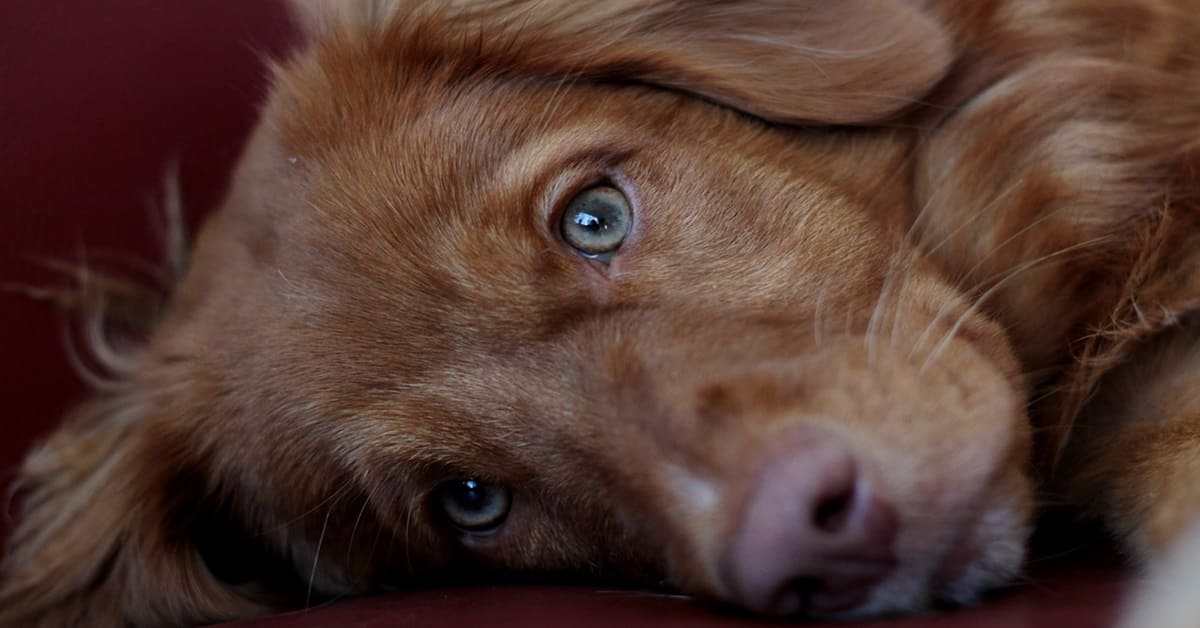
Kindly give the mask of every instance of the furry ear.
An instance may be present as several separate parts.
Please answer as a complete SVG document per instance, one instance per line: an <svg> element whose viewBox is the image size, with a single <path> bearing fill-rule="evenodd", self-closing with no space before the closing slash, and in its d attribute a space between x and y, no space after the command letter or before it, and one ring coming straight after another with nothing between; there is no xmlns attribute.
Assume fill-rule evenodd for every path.
<svg viewBox="0 0 1200 628"><path fill-rule="evenodd" d="M247 615L261 609L213 577L187 534L186 514L173 507L173 500L191 501L184 493L195 489L179 482L178 457L169 451L156 451L147 431L150 404L127 389L80 408L61 429L27 459L16 489L18 525L11 536L0 582L0 626L155 626L210 621Z"/></svg>
<svg viewBox="0 0 1200 628"><path fill-rule="evenodd" d="M301 33L309 38L318 38L335 28L349 28L353 30L380 28L389 23L393 15L398 11L400 3L395 0L354 0L350 2L343 0L290 0L291 14Z"/></svg>
<svg viewBox="0 0 1200 628"><path fill-rule="evenodd" d="M1027 373L1060 373L1058 381L1033 383L1054 391L1041 402L1039 437L1046 463L1054 464L1069 440L1074 420L1093 399L1102 378L1147 341L1198 308L1200 278L1187 254L1200 243L1200 187L1195 174L1200 163L1194 104L1200 96L1200 75L1165 65L1162 69L1130 62L1046 54L990 83L938 124L917 152L914 207L920 207L913 229L921 244L945 268L960 269L959 282L1004 326ZM1066 343L1071 343L1071 365L1056 364ZM1120 51L1120 56L1138 60L1144 51ZM973 71L993 71L981 63ZM1072 330L1090 330L1077 338ZM1032 23L1054 23L1041 17Z"/></svg>
<svg viewBox="0 0 1200 628"><path fill-rule="evenodd" d="M360 32L366 23L404 39L440 40L449 55L481 54L501 68L551 76L640 81L701 96L772 121L793 124L864 124L892 117L929 91L945 74L954 57L949 35L937 22L902 0L799 0L795 2L760 0L729 2L669 0L612 0L586 3L539 0L491 0L414 3L375 1L361 4L322 0L294 0L293 5L308 34L318 36L336 22Z"/></svg>
<svg viewBox="0 0 1200 628"><path fill-rule="evenodd" d="M904 2L887 0L798 1L785 3L760 0L733 3L620 1L588 4L586 10L573 3L554 3L556 13L538 21L544 33L521 27L531 38L529 63L569 74L574 72L634 78L700 95L769 120L786 123L858 124L881 120L912 104L942 77L952 60L949 38L937 24ZM553 41L553 47L544 47L543 38Z"/></svg>

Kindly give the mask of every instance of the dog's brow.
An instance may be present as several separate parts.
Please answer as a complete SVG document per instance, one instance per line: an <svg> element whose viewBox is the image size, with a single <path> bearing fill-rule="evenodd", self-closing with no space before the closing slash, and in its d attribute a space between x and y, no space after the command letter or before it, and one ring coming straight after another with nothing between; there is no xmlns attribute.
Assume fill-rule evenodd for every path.
<svg viewBox="0 0 1200 628"><path fill-rule="evenodd" d="M569 168L584 166L604 166L622 160L635 150L629 142L620 140L613 134L598 136L594 131L581 127L571 127L556 131L550 135L531 138L510 153L499 166L496 179L499 184L507 188L517 188L529 185L532 180L545 180Z"/></svg>

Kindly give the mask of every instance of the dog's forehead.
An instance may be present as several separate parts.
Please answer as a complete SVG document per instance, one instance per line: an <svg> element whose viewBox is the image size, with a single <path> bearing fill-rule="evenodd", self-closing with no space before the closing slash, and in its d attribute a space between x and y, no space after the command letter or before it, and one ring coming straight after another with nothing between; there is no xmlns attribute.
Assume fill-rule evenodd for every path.
<svg viewBox="0 0 1200 628"><path fill-rule="evenodd" d="M358 256L377 255L376 266L393 267L392 281L399 281L437 265L438 271L467 277L494 276L523 272L514 266L545 263L546 213L538 211L555 177L570 166L648 144L646 127L635 119L649 115L656 98L670 109L678 97L629 89L628 98L596 98L606 91L602 87L558 79L499 75L487 72L464 74L434 66L363 59L336 65L324 54L286 68L277 83L268 126L280 148L278 155L289 162L305 193L288 220L300 221L295 236L322 246L293 248L343 252ZM491 259L491 269L466 268L468 260Z"/></svg>
<svg viewBox="0 0 1200 628"><path fill-rule="evenodd" d="M514 311L539 315L572 300L571 287L559 278L571 268L570 260L548 246L546 215L537 210L544 177L555 174L556 160L588 144L566 85L555 94L555 84L482 75L450 77L431 69L389 65L386 73L368 58L341 69L299 64L285 70L272 103L269 130L278 146L276 156L302 184L291 187L303 192L279 212L278 270L289 279L280 289L301 296L283 301L285 307L327 329L340 329L352 322L362 335L402 340L401 345L420 352L427 363L436 362L423 345L444 343L443 331L454 330L455 342L465 342L470 330L516 332Z"/></svg>
<svg viewBox="0 0 1200 628"><path fill-rule="evenodd" d="M375 336L405 335L404 346L423 352L422 343L446 346L444 333L460 344L494 342L501 351L593 308L600 293L604 307L706 300L687 287L696 281L760 305L810 302L824 273L816 263L787 262L786 251L804 250L813 261L879 257L874 227L827 182L832 143L817 137L814 149L790 142L790 136L695 98L654 88L463 69L460 64L319 51L283 70L270 114L283 154L296 159L305 179L303 198L287 221L283 270L294 282L310 281L326 292L331 312L370 327ZM598 278L559 237L554 213L581 187L603 181L613 170L627 176L636 202L635 240L615 263L611 282ZM838 273L847 285L870 273L862 261ZM747 241L763 256L745 255ZM585 281L602 284L593 294ZM828 290L828 303L842 297Z"/></svg>

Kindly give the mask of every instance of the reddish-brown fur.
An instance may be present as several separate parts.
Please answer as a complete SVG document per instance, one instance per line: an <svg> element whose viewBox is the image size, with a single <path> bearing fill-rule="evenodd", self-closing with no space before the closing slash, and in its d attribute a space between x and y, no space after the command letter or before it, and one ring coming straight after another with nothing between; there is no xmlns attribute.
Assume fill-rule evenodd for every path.
<svg viewBox="0 0 1200 628"><path fill-rule="evenodd" d="M786 446L796 426L816 427L849 444L899 516L895 572L850 614L919 610L935 599L967 601L1018 573L1036 488L1048 485L1109 522L1141 557L1152 557L1195 518L1200 496L1188 479L1200 471L1200 373L1193 316L1200 297L1200 4L1191 0L707 2L298 2L310 45L276 68L274 89L224 205L199 235L187 269L145 345L108 359L113 380L28 459L21 484L20 515L0 584L0 626L157 625L205 622L305 604L314 599L494 573L566 573L655 584L739 602L722 581L720 558L760 464ZM633 202L635 230L610 264L579 257L557 235L557 213L572 195L601 180L620 186ZM514 488L517 498L503 532L484 538L459 536L433 514L428 494L441 480L472 476Z"/></svg>

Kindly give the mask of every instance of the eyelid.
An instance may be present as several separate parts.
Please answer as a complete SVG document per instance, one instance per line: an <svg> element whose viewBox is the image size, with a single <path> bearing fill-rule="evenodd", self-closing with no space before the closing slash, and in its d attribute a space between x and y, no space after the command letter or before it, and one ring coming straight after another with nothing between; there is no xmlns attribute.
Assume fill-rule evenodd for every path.
<svg viewBox="0 0 1200 628"><path fill-rule="evenodd" d="M563 216L573 200L580 194L592 188L604 185L612 185L604 172L589 168L581 172L565 172L557 178L551 185L543 205L546 209L544 213L544 222L551 227L551 233L557 233ZM612 186L619 190L620 186Z"/></svg>
<svg viewBox="0 0 1200 628"><path fill-rule="evenodd" d="M538 160L542 163L532 171L538 173L532 181L526 178L523 184L536 191L532 200L540 215L542 225L547 227L546 234L552 236L557 233L557 224L562 212L573 197L586 189L606 182L622 192L636 211L635 197L631 192L631 180L623 171L623 164L634 154L631 148L613 143L597 143L564 157Z"/></svg>
<svg viewBox="0 0 1200 628"><path fill-rule="evenodd" d="M597 254L588 253L581 251L576 251L578 255L582 256L586 259L606 264L610 263L619 249L617 249L609 252Z"/></svg>

